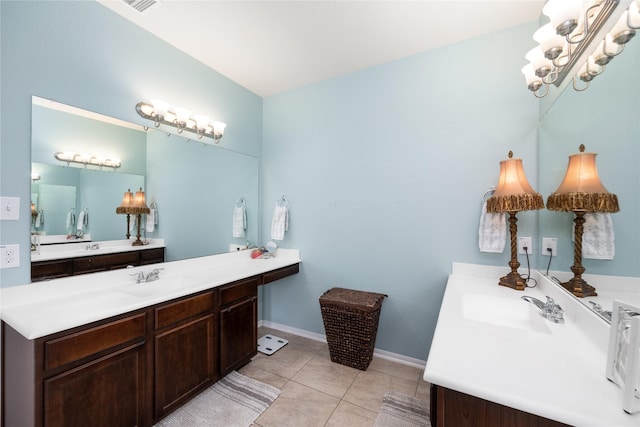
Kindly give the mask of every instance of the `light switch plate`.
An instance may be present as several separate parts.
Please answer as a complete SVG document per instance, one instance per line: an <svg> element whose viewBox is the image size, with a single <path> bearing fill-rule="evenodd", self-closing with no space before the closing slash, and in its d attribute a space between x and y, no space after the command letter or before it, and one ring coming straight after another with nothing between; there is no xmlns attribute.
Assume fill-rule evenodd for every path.
<svg viewBox="0 0 640 427"><path fill-rule="evenodd" d="M20 198L16 197L0 197L0 220L19 220L19 212Z"/></svg>

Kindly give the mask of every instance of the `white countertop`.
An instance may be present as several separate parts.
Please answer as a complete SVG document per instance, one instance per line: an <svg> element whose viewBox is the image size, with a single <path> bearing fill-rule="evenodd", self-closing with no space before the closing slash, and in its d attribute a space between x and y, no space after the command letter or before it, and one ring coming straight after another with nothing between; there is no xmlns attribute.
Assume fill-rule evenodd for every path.
<svg viewBox="0 0 640 427"><path fill-rule="evenodd" d="M301 262L300 251L292 249L278 249L275 257L267 259L252 259L249 251L243 251L105 272L81 275L0 289L0 318L28 339L33 339L131 311L274 270ZM154 268L162 268L159 281L136 284L135 275L141 271L147 274Z"/></svg>
<svg viewBox="0 0 640 427"><path fill-rule="evenodd" d="M90 242L75 241L72 243L67 243L48 245L41 245L39 251L31 251L31 262L83 257L115 253L135 251L165 247L165 243L164 239L148 239L146 245L136 246L132 245L134 239L128 240L100 241ZM99 249L87 249L87 245L99 245Z"/></svg>
<svg viewBox="0 0 640 427"><path fill-rule="evenodd" d="M504 268L470 266L463 264L454 264L454 273L449 277L424 375L425 381L510 407L575 426L640 426L640 413L629 415L622 411L622 390L606 379L605 372L607 350L602 340L609 325L536 271L537 287L519 291L497 285L498 278L509 271ZM491 301L506 301L504 308L521 301L523 311L529 310L531 317L531 328L512 327L488 322L487 318L473 319L475 313L482 318L484 310L492 310ZM520 299L525 294L545 301L545 295L551 295L565 310L565 324L555 324L541 317L536 307ZM596 333L592 336L584 332L592 329ZM471 306L488 300L489 304Z"/></svg>

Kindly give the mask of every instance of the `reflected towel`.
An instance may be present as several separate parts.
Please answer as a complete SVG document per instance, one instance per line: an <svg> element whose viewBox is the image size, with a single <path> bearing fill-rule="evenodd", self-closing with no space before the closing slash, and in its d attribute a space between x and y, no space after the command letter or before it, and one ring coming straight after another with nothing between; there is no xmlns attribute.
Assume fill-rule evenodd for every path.
<svg viewBox="0 0 640 427"><path fill-rule="evenodd" d="M246 210L244 206L235 206L233 214L233 221L232 225L233 237L241 238L245 237L245 231L247 227L247 223Z"/></svg>
<svg viewBox="0 0 640 427"><path fill-rule="evenodd" d="M76 221L75 220L75 214L72 209L67 213L66 220L66 229L68 230L72 229L75 225Z"/></svg>
<svg viewBox="0 0 640 427"><path fill-rule="evenodd" d="M614 259L615 251L615 244L613 224L610 213L586 213L584 216L585 222L583 228L582 253L583 258L610 260ZM575 240L575 228L572 226L572 239Z"/></svg>
<svg viewBox="0 0 640 427"><path fill-rule="evenodd" d="M129 233L131 235L136 235L136 231L137 221L138 215L131 214L133 215L130 216L130 220Z"/></svg>
<svg viewBox="0 0 640 427"><path fill-rule="evenodd" d="M77 225L77 231L83 231L84 226L89 224L88 223L88 214L87 212L83 210L84 211L80 211L78 218Z"/></svg>
<svg viewBox="0 0 640 427"><path fill-rule="evenodd" d="M480 218L479 231L479 248L481 252L502 253L504 250L506 242L506 218L504 213L487 213L487 203L486 200L483 204Z"/></svg>
<svg viewBox="0 0 640 427"><path fill-rule="evenodd" d="M276 202L272 223L271 232L271 238L274 240L283 240L285 231L288 231L288 210L287 206L280 206L278 202Z"/></svg>
<svg viewBox="0 0 640 427"><path fill-rule="evenodd" d="M146 219L146 224L145 228L147 232L153 232L157 223L157 209L153 208L151 208L149 214L147 214Z"/></svg>
<svg viewBox="0 0 640 427"><path fill-rule="evenodd" d="M44 225L44 215L43 210L40 210L36 216L35 227L38 228Z"/></svg>

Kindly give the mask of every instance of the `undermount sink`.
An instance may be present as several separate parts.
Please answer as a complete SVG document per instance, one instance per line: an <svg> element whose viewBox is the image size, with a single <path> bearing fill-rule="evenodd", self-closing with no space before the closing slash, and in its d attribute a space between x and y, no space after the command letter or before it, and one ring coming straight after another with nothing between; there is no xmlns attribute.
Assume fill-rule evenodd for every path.
<svg viewBox="0 0 640 427"><path fill-rule="evenodd" d="M546 323L538 308L531 304L518 298L507 298L471 293L465 293L462 299L462 310L463 318L468 320L490 324L508 328L512 328L530 331L538 333L551 334L551 331Z"/></svg>

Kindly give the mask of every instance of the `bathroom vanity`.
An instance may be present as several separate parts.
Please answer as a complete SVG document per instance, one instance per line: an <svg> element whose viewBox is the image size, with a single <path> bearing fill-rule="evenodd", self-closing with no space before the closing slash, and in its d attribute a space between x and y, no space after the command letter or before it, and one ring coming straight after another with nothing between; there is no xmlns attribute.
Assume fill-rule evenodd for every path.
<svg viewBox="0 0 640 427"><path fill-rule="evenodd" d="M622 411L622 391L606 379L605 372L609 326L605 321L547 278L536 272L537 286L520 292L498 285L498 278L505 272L503 268L454 263L447 285L423 379L432 384L431 415L433 426L563 426L640 426L640 413L631 416ZM564 309L564 323L555 323L543 318L538 307L521 299L524 294L544 301L547 294Z"/></svg>
<svg viewBox="0 0 640 427"><path fill-rule="evenodd" d="M245 251L61 279L48 282L2 289L2 310L4 427L102 425L150 426L231 371L249 362L257 350L257 287L299 272L299 251L279 249L276 258L251 260L249 251ZM161 268L159 280L136 283L136 273L147 274L155 268Z"/></svg>

